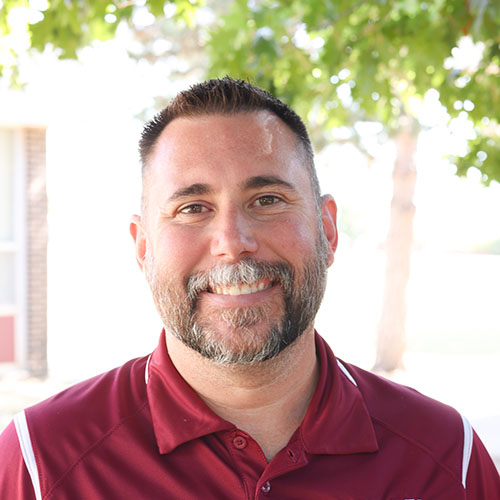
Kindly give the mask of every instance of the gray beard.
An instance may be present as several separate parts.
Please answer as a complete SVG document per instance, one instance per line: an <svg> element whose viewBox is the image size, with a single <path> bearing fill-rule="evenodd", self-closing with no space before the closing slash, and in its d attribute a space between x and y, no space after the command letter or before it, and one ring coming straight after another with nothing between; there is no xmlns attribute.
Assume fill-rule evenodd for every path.
<svg viewBox="0 0 500 500"><path fill-rule="evenodd" d="M272 359L294 342L313 322L323 297L326 284L327 262L327 241L321 228L315 252L309 262L305 262L299 281L292 266L286 262L271 263L261 262L251 259L245 259L235 264L220 264L208 271L194 273L188 276L182 286L160 275L153 257L147 253L145 265L146 278L150 286L155 303L165 328L187 346L207 358L220 365L249 365ZM269 328L264 336L254 334L251 329L268 320L273 304L265 303L261 305L237 308L226 308L212 307L203 314L208 319L216 317L227 327L227 332L218 332L211 326L209 321L200 317L198 303L200 292L219 286L225 286L256 282L267 278L280 287L283 293L282 315Z"/></svg>

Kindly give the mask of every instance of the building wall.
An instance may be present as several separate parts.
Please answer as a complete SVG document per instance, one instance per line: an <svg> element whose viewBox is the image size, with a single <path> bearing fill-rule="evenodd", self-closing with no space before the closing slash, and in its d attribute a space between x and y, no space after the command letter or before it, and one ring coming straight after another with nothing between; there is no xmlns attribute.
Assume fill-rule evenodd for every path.
<svg viewBox="0 0 500 500"><path fill-rule="evenodd" d="M4 125L0 130L0 136L3 153L0 157L0 167L4 184L2 188L2 230L0 236L0 336L0 375L11 370L22 370L32 376L43 378L47 373L47 217L45 128L14 125Z"/></svg>
<svg viewBox="0 0 500 500"><path fill-rule="evenodd" d="M25 128L24 133L24 146L26 166L26 225L27 229L26 250L27 285L27 341L25 365L30 374L37 377L43 377L47 375L47 243L48 239L47 218L46 169L46 145L45 130L41 128Z"/></svg>

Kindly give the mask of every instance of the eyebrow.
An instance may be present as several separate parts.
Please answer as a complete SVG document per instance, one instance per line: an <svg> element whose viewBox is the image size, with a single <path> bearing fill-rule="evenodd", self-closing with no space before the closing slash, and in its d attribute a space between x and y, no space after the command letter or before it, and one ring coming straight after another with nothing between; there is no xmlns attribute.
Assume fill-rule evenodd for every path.
<svg viewBox="0 0 500 500"><path fill-rule="evenodd" d="M202 195L207 194L213 192L213 189L207 184L196 183L191 185L181 188L176 191L169 197L168 201L174 201L178 199L195 195Z"/></svg>
<svg viewBox="0 0 500 500"><path fill-rule="evenodd" d="M279 186L284 187L290 190L296 191L295 186L288 182L276 176L254 176L243 183L243 189L248 190L271 186ZM209 184L195 183L194 184L181 188L176 191L169 197L167 201L170 202L186 197L203 195L213 193L213 189Z"/></svg>
<svg viewBox="0 0 500 500"><path fill-rule="evenodd" d="M254 189L271 186L279 186L284 187L290 190L297 191L294 185L278 177L274 176L256 176L247 180L243 185L243 189Z"/></svg>

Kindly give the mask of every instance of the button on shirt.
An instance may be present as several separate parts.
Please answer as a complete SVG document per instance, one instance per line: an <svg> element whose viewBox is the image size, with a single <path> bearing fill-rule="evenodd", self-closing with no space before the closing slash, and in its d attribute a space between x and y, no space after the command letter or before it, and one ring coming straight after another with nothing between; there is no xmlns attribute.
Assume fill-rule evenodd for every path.
<svg viewBox="0 0 500 500"><path fill-rule="evenodd" d="M268 463L261 449L251 436L215 414L182 379L170 360L163 333L158 346L150 358L134 360L117 369L75 386L19 415L0 437L0 498L22 500L156 500L233 500L266 499L401 500L413 498L428 500L500 500L500 481L490 458L466 421L452 409L336 359L321 337L315 337L320 371L318 385L304 420L285 447Z"/></svg>

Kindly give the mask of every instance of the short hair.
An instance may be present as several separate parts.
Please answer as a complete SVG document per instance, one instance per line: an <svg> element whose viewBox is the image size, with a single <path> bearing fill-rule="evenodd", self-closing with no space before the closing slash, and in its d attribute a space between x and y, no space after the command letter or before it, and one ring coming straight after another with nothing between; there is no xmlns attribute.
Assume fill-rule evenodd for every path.
<svg viewBox="0 0 500 500"><path fill-rule="evenodd" d="M182 91L162 110L153 117L144 127L139 144L140 157L142 166L142 177L144 182L148 165L158 139L167 125L175 119L181 117L193 117L207 115L231 115L239 113L248 113L266 110L280 118L292 131L302 146L305 156L316 203L319 205L320 192L319 183L314 164L314 154L310 139L305 125L299 116L287 105L266 91L243 80L236 80L227 76L221 79L212 79L192 86L187 90Z"/></svg>

